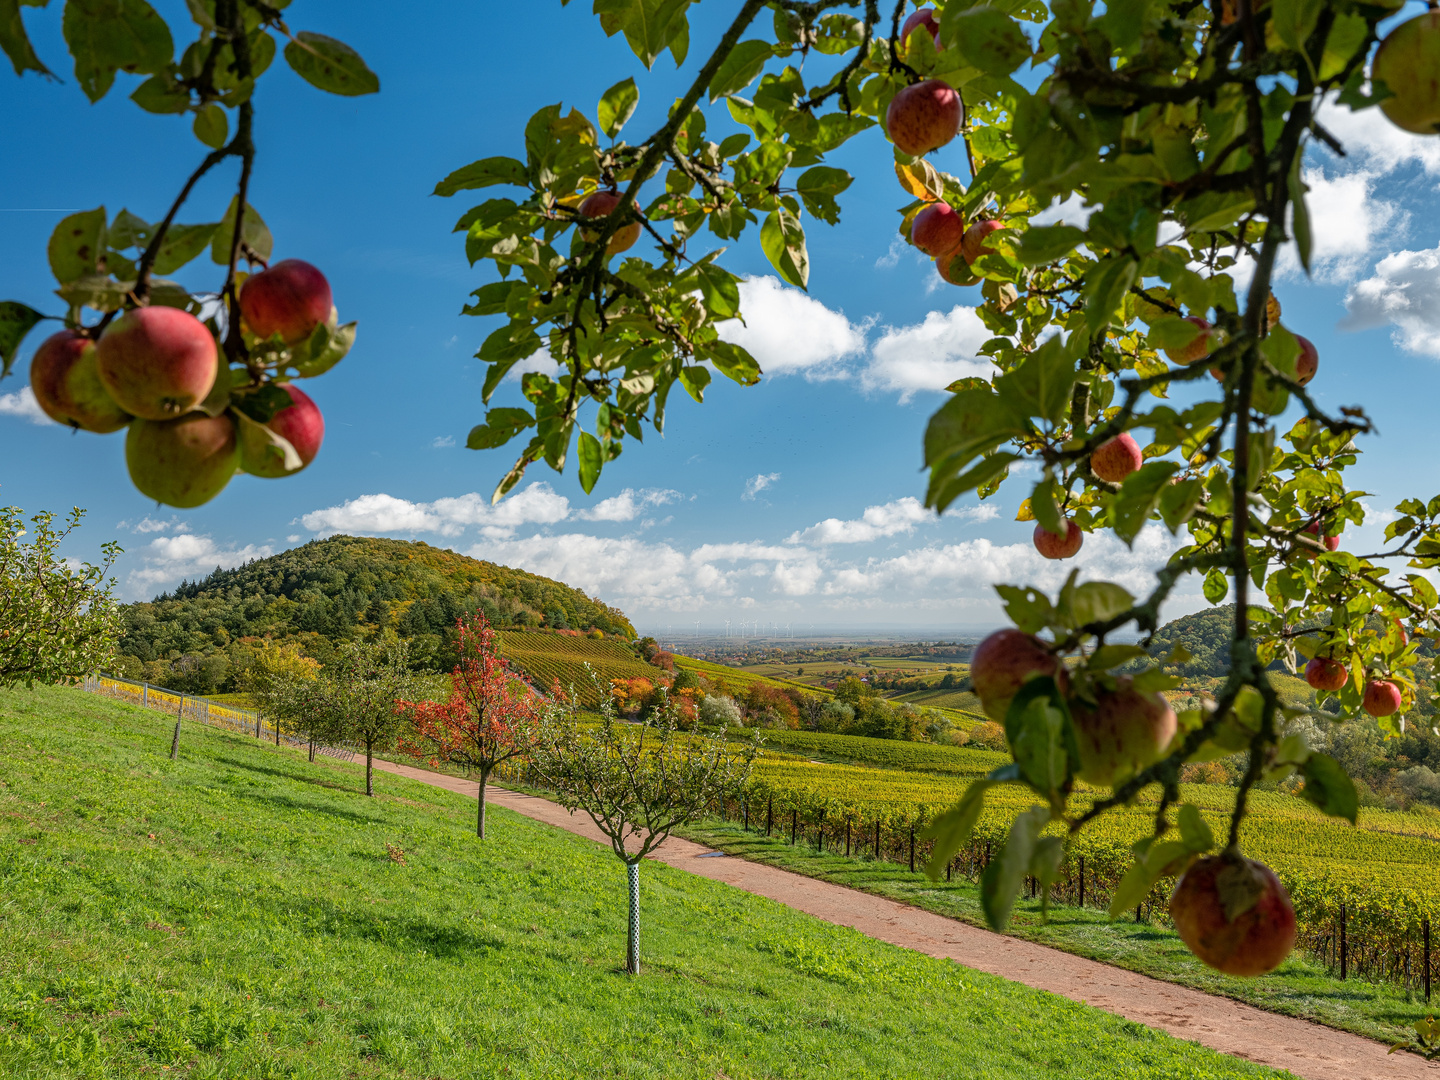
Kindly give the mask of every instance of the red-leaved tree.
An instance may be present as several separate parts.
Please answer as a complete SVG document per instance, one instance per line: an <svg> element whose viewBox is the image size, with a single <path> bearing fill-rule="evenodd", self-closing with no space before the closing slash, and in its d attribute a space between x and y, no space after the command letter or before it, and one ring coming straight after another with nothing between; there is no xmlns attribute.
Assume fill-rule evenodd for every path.
<svg viewBox="0 0 1440 1080"><path fill-rule="evenodd" d="M491 772L501 763L532 752L538 736L539 697L526 679L511 670L497 651L496 634L483 614L477 613L468 619L457 620L459 662L451 672L452 690L445 702L404 702L401 706L414 725L414 737L400 740L402 750L435 763L445 761L479 774L477 837L485 838L486 789Z"/></svg>

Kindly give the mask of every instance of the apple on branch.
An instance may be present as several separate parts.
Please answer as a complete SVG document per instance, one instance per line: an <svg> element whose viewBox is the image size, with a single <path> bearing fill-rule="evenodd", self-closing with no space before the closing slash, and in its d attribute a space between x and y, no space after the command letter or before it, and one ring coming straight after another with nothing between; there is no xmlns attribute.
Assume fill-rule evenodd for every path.
<svg viewBox="0 0 1440 1080"><path fill-rule="evenodd" d="M112 322L97 344L97 370L101 382L121 409L144 420L168 420L184 415L206 398L215 384L219 368L217 345L209 329L194 316L176 307L153 306L131 309Z"/></svg>
<svg viewBox="0 0 1440 1080"><path fill-rule="evenodd" d="M50 336L37 350L30 363L30 382L37 402L51 419L72 427L103 434L118 431L131 421L131 416L119 406L100 380L95 342L86 335L73 330L65 330Z"/></svg>
<svg viewBox="0 0 1440 1080"><path fill-rule="evenodd" d="M1038 552L1047 559L1058 560L1068 559L1077 554L1083 544L1083 533L1074 521L1065 520L1066 533L1062 536L1052 533L1037 523L1033 535L1033 543Z"/></svg>

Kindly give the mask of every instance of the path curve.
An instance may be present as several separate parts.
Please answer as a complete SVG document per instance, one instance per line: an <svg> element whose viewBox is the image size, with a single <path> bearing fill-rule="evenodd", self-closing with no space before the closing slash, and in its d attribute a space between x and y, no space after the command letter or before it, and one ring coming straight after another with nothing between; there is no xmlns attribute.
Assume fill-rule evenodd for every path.
<svg viewBox="0 0 1440 1080"><path fill-rule="evenodd" d="M1291 1072L1310 1080L1440 1080L1440 1065L1407 1053L1387 1054L1388 1047L1369 1039L1107 965L1032 942L1000 934L878 896L735 857L707 857L713 850L672 836L651 857L663 863L770 899L833 924L851 927L867 936L1076 1000L1230 1055ZM584 814L573 815L552 801L492 786L488 788L488 802L609 846L609 842ZM471 781L377 759L375 768L475 798L478 786Z"/></svg>

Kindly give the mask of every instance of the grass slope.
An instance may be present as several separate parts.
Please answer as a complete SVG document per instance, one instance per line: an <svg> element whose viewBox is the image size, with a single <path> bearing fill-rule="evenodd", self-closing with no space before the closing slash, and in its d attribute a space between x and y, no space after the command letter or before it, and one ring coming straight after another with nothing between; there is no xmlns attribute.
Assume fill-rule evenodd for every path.
<svg viewBox="0 0 1440 1080"><path fill-rule="evenodd" d="M147 712L70 690L0 693L0 1074L11 1080L169 1075L199 1078L482 1077L880 1077L1227 1078L1277 1075L1072 1002L878 943L728 887L655 864L643 870L646 974L635 980L616 971L624 946L623 870L611 854L590 842L497 809L492 840L474 839L470 801L396 777L380 776L378 799L357 795L358 770L208 729L186 729L179 762L168 761L168 727ZM387 843L404 849L408 866L387 857Z"/></svg>

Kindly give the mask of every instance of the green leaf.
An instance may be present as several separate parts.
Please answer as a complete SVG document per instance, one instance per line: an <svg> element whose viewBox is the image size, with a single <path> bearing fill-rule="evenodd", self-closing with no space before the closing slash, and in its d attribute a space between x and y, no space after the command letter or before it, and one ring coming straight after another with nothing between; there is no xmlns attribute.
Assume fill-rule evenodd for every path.
<svg viewBox="0 0 1440 1080"><path fill-rule="evenodd" d="M77 79L90 101L97 101L107 93L118 69L134 74L154 74L163 70L173 59L173 41L167 24L146 0L66 0L61 28L74 60Z"/></svg>
<svg viewBox="0 0 1440 1080"><path fill-rule="evenodd" d="M1016 368L995 380L995 389L1006 403L1030 416L1055 421L1060 420L1069 408L1071 393L1075 380L1075 359L1067 354L1061 336L1056 334L1023 360Z"/></svg>
<svg viewBox="0 0 1440 1080"><path fill-rule="evenodd" d="M1078 766L1078 751L1068 707L1053 678L1041 676L1026 681L1012 699L1005 718L1006 735L1022 778L1035 790L1053 802L1061 798L1061 790L1069 778L1072 766Z"/></svg>
<svg viewBox="0 0 1440 1080"><path fill-rule="evenodd" d="M727 342L718 340L706 345L697 345L696 351L700 359L708 361L729 378L744 386L754 385L759 382L761 370L757 361L743 347Z"/></svg>
<svg viewBox="0 0 1440 1080"><path fill-rule="evenodd" d="M1006 585L998 585L994 588L1003 601L1007 617L1023 632L1033 634L1051 624L1055 618L1054 608L1046 595L1038 590Z"/></svg>
<svg viewBox="0 0 1440 1080"><path fill-rule="evenodd" d="M273 249L273 239L269 230L256 210L247 202L242 222L241 239L260 259L269 261ZM238 196L232 198L225 214L212 236L211 259L219 265L229 265L230 251L234 235Z"/></svg>
<svg viewBox="0 0 1440 1080"><path fill-rule="evenodd" d="M106 242L112 250L121 251L130 248L144 249L152 235L152 225L123 208L111 223L107 231Z"/></svg>
<svg viewBox="0 0 1440 1080"><path fill-rule="evenodd" d="M1136 279L1138 265L1133 258L1111 256L1096 265L1087 276L1085 290L1087 298L1086 315L1087 326L1092 336L1110 325L1127 291Z"/></svg>
<svg viewBox="0 0 1440 1080"><path fill-rule="evenodd" d="M1177 533L1180 526L1190 519L1199 505L1204 485L1200 478L1192 478L1168 484L1162 489L1159 502L1159 507L1162 518L1173 534Z"/></svg>
<svg viewBox="0 0 1440 1080"><path fill-rule="evenodd" d="M940 29L943 45L955 48L973 66L990 75L1008 75L1032 55L1030 43L1013 18L988 5L952 11L948 4L941 18Z"/></svg>
<svg viewBox="0 0 1440 1080"><path fill-rule="evenodd" d="M1300 261L1307 275L1311 273L1310 264L1313 239L1309 215L1305 200L1305 192L1309 189L1303 182L1301 171L1301 155L1296 155L1288 180L1289 192L1292 204L1292 230Z"/></svg>
<svg viewBox="0 0 1440 1080"><path fill-rule="evenodd" d="M326 343L322 351L315 353L312 346L312 353L309 359L292 365L297 377L304 378L318 376L328 371L347 355L353 345L357 332L357 323L352 321L329 331ZM317 336L322 329L328 330L327 326L316 330Z"/></svg>
<svg viewBox="0 0 1440 1080"><path fill-rule="evenodd" d="M499 447L513 438L528 427L534 426L536 420L524 409L507 407L488 410L485 424L476 426L467 436L467 448L479 450Z"/></svg>
<svg viewBox="0 0 1440 1080"><path fill-rule="evenodd" d="M1137 645L1125 645L1107 644L1098 647L1089 657L1086 666L1093 670L1108 670L1134 659L1149 655L1145 649Z"/></svg>
<svg viewBox="0 0 1440 1080"><path fill-rule="evenodd" d="M1203 593L1208 602L1212 604L1219 604L1229 592L1229 582L1224 572L1218 568L1211 568L1206 574L1203 585Z"/></svg>
<svg viewBox="0 0 1440 1080"><path fill-rule="evenodd" d="M96 273L98 261L106 250L106 212L103 206L93 210L69 215L56 225L48 243L48 254L50 266L58 282L63 285L82 277Z"/></svg>
<svg viewBox="0 0 1440 1080"><path fill-rule="evenodd" d="M1301 51L1306 40L1314 30L1321 11L1324 6L1324 0L1273 0L1271 15L1271 24L1280 40L1292 50Z"/></svg>
<svg viewBox="0 0 1440 1080"><path fill-rule="evenodd" d="M1074 226L1062 225L1032 227L1020 235L1018 258L1022 265L1033 266L1051 262L1068 254L1085 239L1084 231Z"/></svg>
<svg viewBox="0 0 1440 1080"><path fill-rule="evenodd" d="M153 76L140 85L131 95L131 100L138 106L146 111L156 114L178 114L186 112L190 107L190 93L169 75L162 74Z"/></svg>
<svg viewBox="0 0 1440 1080"><path fill-rule="evenodd" d="M685 12L691 0L625 0L623 7L627 9L622 26L627 42L648 69L663 51L670 45L672 38L684 31L688 44L688 25L685 20ZM684 61L677 57L677 66Z"/></svg>
<svg viewBox="0 0 1440 1080"><path fill-rule="evenodd" d="M600 441L588 432L580 431L577 450L579 459L579 478L582 488L586 494L591 493L599 477L603 464L604 452Z"/></svg>
<svg viewBox="0 0 1440 1080"><path fill-rule="evenodd" d="M709 87L710 102L714 102L721 97L736 93L750 84L762 71L766 62L774 55L772 46L768 42L757 40L739 42L722 62L712 78Z"/></svg>
<svg viewBox="0 0 1440 1080"><path fill-rule="evenodd" d="M228 139L228 119L223 109L216 104L211 103L198 110L193 123L193 133L203 144L215 149L222 147Z"/></svg>
<svg viewBox="0 0 1440 1080"><path fill-rule="evenodd" d="M609 137L613 139L619 132L632 115L638 103L638 89L632 76L609 88L600 99L597 110L597 114L601 130Z"/></svg>
<svg viewBox="0 0 1440 1080"><path fill-rule="evenodd" d="M343 96L357 96L377 92L380 88L379 79L367 66L357 52L344 43L324 35L301 30L284 48L284 57L292 69L310 84L324 91Z"/></svg>
<svg viewBox="0 0 1440 1080"><path fill-rule="evenodd" d="M8 375L14 363L21 343L30 330L45 317L41 313L21 303L12 301L0 302L0 361L4 361L0 375Z"/></svg>
<svg viewBox="0 0 1440 1080"><path fill-rule="evenodd" d="M698 403L703 403L703 393L711 380L711 375L708 369L701 365L688 365L682 367L679 377L682 385L690 396Z"/></svg>
<svg viewBox="0 0 1440 1080"><path fill-rule="evenodd" d="M53 75L38 58L29 40L20 14L18 0L0 0L0 47L10 60L17 76L22 75L28 69L47 76Z"/></svg>
<svg viewBox="0 0 1440 1080"><path fill-rule="evenodd" d="M706 308L715 319L733 318L740 315L740 299L738 289L738 278L708 259L695 265L693 275L700 289Z"/></svg>
<svg viewBox="0 0 1440 1080"><path fill-rule="evenodd" d="M195 225L173 225L167 231L157 254L153 269L156 274L165 275L173 273L202 253L219 227L219 223Z"/></svg>
<svg viewBox="0 0 1440 1080"><path fill-rule="evenodd" d="M767 257L784 280L803 289L807 288L809 267L804 232L797 217L786 208L778 208L768 215L761 229L761 245Z"/></svg>
<svg viewBox="0 0 1440 1080"><path fill-rule="evenodd" d="M1095 581L1083 584L1070 590L1068 607L1072 624L1077 627L1107 621L1134 606L1134 597L1121 586L1112 583Z"/></svg>
<svg viewBox="0 0 1440 1080"><path fill-rule="evenodd" d="M1182 841L1161 841L1151 845L1142 857L1138 858L1122 878L1112 898L1108 913L1113 918L1137 906L1150 892L1154 886L1177 861L1187 859L1189 848Z"/></svg>
<svg viewBox="0 0 1440 1080"><path fill-rule="evenodd" d="M1005 845L983 872L981 878L981 895L982 907L991 928L1001 932L1008 924L1014 904L1031 864L1040 832L1050 820L1050 812L1046 807L1036 806L1022 813L1015 819Z"/></svg>
<svg viewBox="0 0 1440 1080"><path fill-rule="evenodd" d="M1182 839L1188 849L1197 853L1204 853L1214 849L1215 843L1212 831L1195 805L1186 803L1181 806L1178 813L1178 821Z"/></svg>
<svg viewBox="0 0 1440 1080"><path fill-rule="evenodd" d="M935 839L931 852L923 871L933 880L938 880L941 870L969 840L983 810L985 793L996 782L989 779L979 779L971 782L955 805L946 810L918 835L923 839Z"/></svg>
<svg viewBox="0 0 1440 1080"><path fill-rule="evenodd" d="M838 224L840 215L840 209L834 197L847 189L853 181L851 175L842 169L825 166L816 166L801 174L796 183L796 190L803 200L806 208L817 217L830 224Z"/></svg>
<svg viewBox="0 0 1440 1080"><path fill-rule="evenodd" d="M454 171L436 185L433 194L444 197L450 196L461 190L477 189L498 184L526 186L528 182L524 164L513 158L497 156L479 160Z"/></svg>
<svg viewBox="0 0 1440 1080"><path fill-rule="evenodd" d="M1164 461L1150 461L1123 481L1110 509L1111 524L1116 533L1127 545L1131 545L1158 504L1161 494L1179 468L1176 463Z"/></svg>
<svg viewBox="0 0 1440 1080"><path fill-rule="evenodd" d="M1300 769L1305 782L1301 795L1328 815L1346 819L1355 825L1358 815L1358 795L1353 782L1343 768L1334 758L1322 753L1312 753Z"/></svg>
<svg viewBox="0 0 1440 1080"><path fill-rule="evenodd" d="M474 316L484 316L506 313L509 298L515 290L527 288L523 281L502 281L491 283L473 291L471 295L475 298L475 303L464 307L462 314Z"/></svg>

